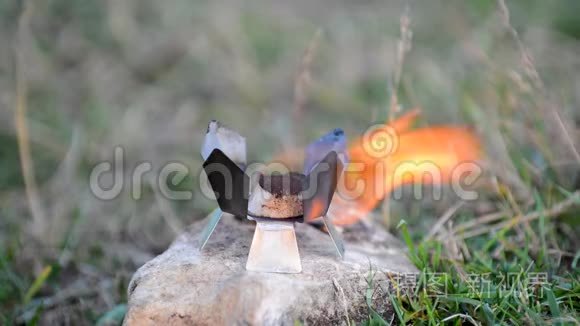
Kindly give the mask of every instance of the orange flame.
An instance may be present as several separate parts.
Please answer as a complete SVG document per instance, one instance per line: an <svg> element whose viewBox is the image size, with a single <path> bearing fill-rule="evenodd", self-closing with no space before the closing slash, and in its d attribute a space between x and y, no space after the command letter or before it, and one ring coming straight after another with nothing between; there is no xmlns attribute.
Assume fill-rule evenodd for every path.
<svg viewBox="0 0 580 326"><path fill-rule="evenodd" d="M350 225L367 216L386 197L396 188L406 184L416 183L429 184L440 184L450 182L456 168L465 162L472 162L480 160L482 147L477 137L469 128L453 126L433 126L409 130L420 113L419 109L414 109L395 120L373 130L372 135L362 137L353 141L349 147L350 162L346 167L328 213L335 225ZM285 163L291 168L297 168L303 156L302 151L288 151L277 157L276 161ZM390 147L391 151L386 153L373 153L373 147ZM364 188L355 197L351 194L358 184L363 184ZM380 139L381 134L390 136L385 139ZM373 138L374 133L378 139Z"/></svg>
<svg viewBox="0 0 580 326"><path fill-rule="evenodd" d="M338 194L334 196L329 214L336 225L349 225L355 223L366 216L387 196L396 188L403 185L412 183L433 184L448 183L454 174L455 169L462 163L478 161L481 157L481 145L474 133L465 127L443 126L426 127L414 130L409 130L412 124L420 113L417 109L411 111L374 132L378 134L382 131L389 131L394 138L389 140L393 147L391 152L381 157L372 152L372 147L369 143L374 141L373 137L357 139L349 146L350 163L347 167L339 185ZM361 183L366 186L363 191L355 197L348 196L348 192L355 188L357 183ZM358 164L363 169L355 168Z"/></svg>

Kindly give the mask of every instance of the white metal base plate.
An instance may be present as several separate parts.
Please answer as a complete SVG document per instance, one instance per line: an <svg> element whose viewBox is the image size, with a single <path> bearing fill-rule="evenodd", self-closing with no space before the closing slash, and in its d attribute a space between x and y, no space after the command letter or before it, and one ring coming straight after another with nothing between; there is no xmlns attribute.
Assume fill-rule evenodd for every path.
<svg viewBox="0 0 580 326"><path fill-rule="evenodd" d="M302 269L293 222L275 221L258 221L256 227L246 266L247 271L252 271L276 273L300 273Z"/></svg>

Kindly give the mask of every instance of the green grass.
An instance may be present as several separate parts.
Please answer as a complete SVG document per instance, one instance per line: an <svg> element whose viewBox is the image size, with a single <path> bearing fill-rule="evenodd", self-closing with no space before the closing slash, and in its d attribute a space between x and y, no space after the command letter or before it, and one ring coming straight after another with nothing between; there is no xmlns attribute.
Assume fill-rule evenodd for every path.
<svg viewBox="0 0 580 326"><path fill-rule="evenodd" d="M408 248L408 256L420 272L415 276L417 281L407 284L399 278L392 278L394 289L389 298L394 307L396 319L400 324L415 324L436 325L447 323L458 325L474 323L512 325L526 324L551 325L578 324L580 320L580 270L576 267L577 259L558 260L546 247L545 221L541 220L531 226L533 231L541 237L542 243L541 247L534 247L528 237L517 242L515 230L505 229L493 234L488 234L471 239L466 244L467 252L461 253L462 259L444 254L445 250L443 242L430 240L414 242L405 222L401 222L398 229ZM371 309L368 325L385 325L389 322L384 320Z"/></svg>

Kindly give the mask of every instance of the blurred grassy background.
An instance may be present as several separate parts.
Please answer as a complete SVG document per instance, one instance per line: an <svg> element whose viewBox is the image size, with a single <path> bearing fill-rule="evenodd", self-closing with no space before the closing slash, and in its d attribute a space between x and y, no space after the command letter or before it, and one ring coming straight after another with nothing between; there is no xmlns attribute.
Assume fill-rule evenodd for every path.
<svg viewBox="0 0 580 326"><path fill-rule="evenodd" d="M418 106L424 111L420 124L467 124L473 126L485 143L489 159L489 181L480 201L462 209L459 215L466 220L495 210L524 211L551 206L579 187L580 156L580 2L573 0L549 1L507 1L511 24L496 1L299 1L291 3L165 0L119 0L97 1L63 0L31 1L30 17L23 16L24 1L0 0L0 321L76 324L115 321L123 316L127 281L137 267L165 249L175 236L189 223L204 216L213 205L196 191L191 202L167 202L149 188L141 201L132 201L128 185L117 200L105 202L94 198L88 187L89 172L96 163L112 158L115 145L126 149L126 171L142 161L152 162L155 171L167 162L179 161L189 165L192 177L177 187L196 190L201 162L199 150L207 120L218 119L247 136L251 160L267 160L284 148L303 145L335 126L342 126L352 138L371 124L387 120L391 91L388 86L394 75L401 16L408 7L413 35L397 94L403 110ZM38 194L32 198L38 210L32 217L18 151L17 76L26 81L26 121ZM578 209L569 208L547 223L550 248L556 247L569 262L578 254ZM404 200L390 206L395 219L405 218L415 234L422 234L451 204ZM311 78L306 105L297 115L294 106L294 82L305 49L318 29L323 31L310 68ZM524 55L528 50L534 61L527 61Z"/></svg>

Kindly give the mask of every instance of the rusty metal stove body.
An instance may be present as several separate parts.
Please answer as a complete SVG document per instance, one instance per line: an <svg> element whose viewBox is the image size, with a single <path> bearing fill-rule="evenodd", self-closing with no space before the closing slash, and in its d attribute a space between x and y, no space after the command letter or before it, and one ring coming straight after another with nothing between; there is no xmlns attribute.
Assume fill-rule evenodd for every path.
<svg viewBox="0 0 580 326"><path fill-rule="evenodd" d="M208 240L224 212L256 221L256 227L246 266L247 271L282 273L300 273L302 269L295 231L295 223L309 222L321 218L337 251L338 256L342 259L344 255L344 246L338 234L326 215L337 185L338 179L342 173L343 165L337 153L331 148L321 160L308 168L308 175L293 172L285 173L260 174L254 183L240 165L235 163L223 150L229 148L215 145L211 152L204 148L207 157L203 165L210 184L216 195L219 207L212 214L206 227L202 233L201 250Z"/></svg>

